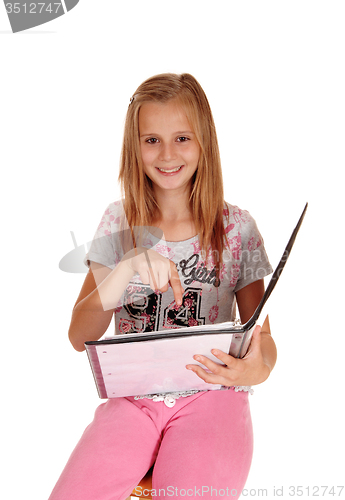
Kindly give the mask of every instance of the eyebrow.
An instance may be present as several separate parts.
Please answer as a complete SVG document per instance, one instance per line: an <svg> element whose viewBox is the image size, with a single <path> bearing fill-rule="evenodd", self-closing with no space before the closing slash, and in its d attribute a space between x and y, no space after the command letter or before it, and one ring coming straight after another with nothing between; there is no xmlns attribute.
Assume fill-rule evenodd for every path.
<svg viewBox="0 0 345 500"><path fill-rule="evenodd" d="M191 134L195 135L194 132L190 131L178 131L173 133L172 135L176 135ZM141 137L146 137L157 136L161 135L156 133L153 133L149 134L143 134L139 136Z"/></svg>

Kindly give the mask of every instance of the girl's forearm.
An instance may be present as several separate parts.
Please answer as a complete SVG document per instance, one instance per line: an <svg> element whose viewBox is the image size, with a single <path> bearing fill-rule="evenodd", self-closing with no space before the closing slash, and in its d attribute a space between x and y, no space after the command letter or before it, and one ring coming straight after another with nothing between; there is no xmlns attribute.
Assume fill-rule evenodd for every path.
<svg viewBox="0 0 345 500"><path fill-rule="evenodd" d="M264 363L268 368L270 374L273 369L275 365L277 358L277 351L275 343L271 335L269 319L268 314L262 326L261 333L261 351Z"/></svg>
<svg viewBox="0 0 345 500"><path fill-rule="evenodd" d="M270 333L263 331L261 333L261 349L262 355L264 362L268 367L270 372L272 371L275 365L277 358L277 351L275 343Z"/></svg>
<svg viewBox="0 0 345 500"><path fill-rule="evenodd" d="M97 269L93 270L93 274L97 287L89 294L77 303L73 310L71 322L69 330L69 338L74 348L79 351L85 350L84 343L88 341L94 341L99 339L106 331L112 318L114 310L117 306L123 292L131 279L135 273L127 264L126 261L121 261L110 273L106 278L102 280Z"/></svg>

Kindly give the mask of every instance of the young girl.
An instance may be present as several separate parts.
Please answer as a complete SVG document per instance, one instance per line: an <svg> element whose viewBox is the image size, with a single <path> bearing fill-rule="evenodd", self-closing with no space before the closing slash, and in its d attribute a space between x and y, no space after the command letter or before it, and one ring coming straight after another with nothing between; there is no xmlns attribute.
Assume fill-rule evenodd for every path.
<svg viewBox="0 0 345 500"><path fill-rule="evenodd" d="M68 338L77 351L84 351L84 342L99 339L106 331L114 315L116 333L142 332L167 328L215 323L233 319L236 302L243 324L251 317L264 292L263 277L271 271L260 234L249 213L224 202L220 161L214 122L206 96L197 81L190 74L164 74L150 78L139 87L131 99L127 114L119 178L124 192L124 200L109 205L103 216L87 258L90 268L73 311ZM222 390L214 390L110 399L97 408L93 422L87 427L51 495L50 500L114 500L127 498L153 464L153 490L156 497L175 496L201 497L228 496L238 498L245 484L252 458L252 428L248 400L248 386L258 384L267 379L275 363L276 352L267 319L262 327L256 327L248 354L241 360L217 350L212 351L221 365L195 353L194 357L204 368L192 362L185 367L207 382L222 385ZM148 228L140 236L138 228Z"/></svg>

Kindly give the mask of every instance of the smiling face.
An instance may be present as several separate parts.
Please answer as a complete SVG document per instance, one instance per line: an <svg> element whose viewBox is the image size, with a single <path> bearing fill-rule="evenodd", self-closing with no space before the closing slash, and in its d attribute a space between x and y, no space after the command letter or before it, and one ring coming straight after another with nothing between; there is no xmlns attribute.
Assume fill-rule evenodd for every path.
<svg viewBox="0 0 345 500"><path fill-rule="evenodd" d="M139 131L141 155L145 174L151 179L156 197L170 193L183 193L188 200L191 188L191 180L197 168L200 154L200 147L184 110L180 104L172 100L165 103L145 103L141 106L139 114Z"/></svg>

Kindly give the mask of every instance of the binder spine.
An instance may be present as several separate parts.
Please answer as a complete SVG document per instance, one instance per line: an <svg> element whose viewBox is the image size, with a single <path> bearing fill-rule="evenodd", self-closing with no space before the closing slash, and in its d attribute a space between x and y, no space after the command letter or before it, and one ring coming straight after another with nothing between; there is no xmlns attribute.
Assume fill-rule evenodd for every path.
<svg viewBox="0 0 345 500"><path fill-rule="evenodd" d="M243 334L241 348L240 346L239 352L237 356L237 358L243 358L247 352L249 347L252 335L256 325L256 323L254 323L254 325L248 330Z"/></svg>
<svg viewBox="0 0 345 500"><path fill-rule="evenodd" d="M86 346L86 349L88 357L93 374L97 389L99 397L102 399L107 399L108 397L100 364L97 351L97 347L94 345Z"/></svg>

